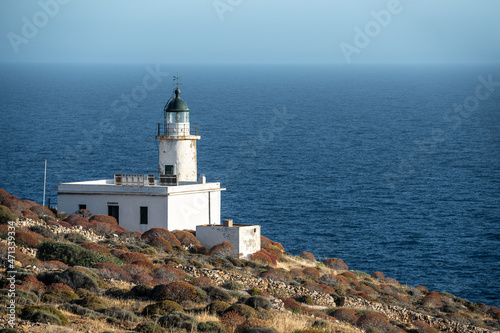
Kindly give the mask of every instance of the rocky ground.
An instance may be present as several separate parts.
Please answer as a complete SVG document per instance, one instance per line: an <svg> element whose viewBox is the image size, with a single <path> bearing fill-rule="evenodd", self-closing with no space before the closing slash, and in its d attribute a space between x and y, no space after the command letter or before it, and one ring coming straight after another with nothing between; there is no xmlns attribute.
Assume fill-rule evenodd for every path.
<svg viewBox="0 0 500 333"><path fill-rule="evenodd" d="M262 237L262 249L247 260L236 258L231 243L223 243L207 250L198 242L194 230L172 231L156 228L143 233L127 231L119 226L113 218L81 211L69 216L62 214L58 217L49 209L31 201L20 199L0 189L0 249L2 262L0 332L260 332L306 333L347 332L500 332L500 308L467 301L447 293L427 290L424 286L406 286L380 272L367 273L350 270L340 258L330 258L319 263L311 253L304 252L297 256L289 255L280 244Z"/></svg>

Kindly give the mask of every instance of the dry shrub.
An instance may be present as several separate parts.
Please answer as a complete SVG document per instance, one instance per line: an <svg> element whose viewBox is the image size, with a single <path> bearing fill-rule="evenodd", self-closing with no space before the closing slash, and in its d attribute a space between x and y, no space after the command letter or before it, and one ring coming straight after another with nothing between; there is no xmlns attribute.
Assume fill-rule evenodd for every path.
<svg viewBox="0 0 500 333"><path fill-rule="evenodd" d="M328 267L332 269L339 270L348 270L348 265L344 263L344 261L340 259L334 258L328 258L323 261L323 264Z"/></svg>
<svg viewBox="0 0 500 333"><path fill-rule="evenodd" d="M414 325L418 333L437 333L438 331L438 330L426 323L418 320L413 322L413 327Z"/></svg>
<svg viewBox="0 0 500 333"><path fill-rule="evenodd" d="M21 211L29 210L31 206L31 204L27 203L24 202L17 197L15 196L11 196L3 199L2 204L12 210L13 209ZM38 215L37 218L38 220Z"/></svg>
<svg viewBox="0 0 500 333"><path fill-rule="evenodd" d="M293 276L295 278L301 278L303 277L303 273L301 269L297 268L291 268L289 272L291 276Z"/></svg>
<svg viewBox="0 0 500 333"><path fill-rule="evenodd" d="M380 313L368 313L359 317L356 323L357 326L365 330L372 328L376 328L383 332L389 332L393 330L393 327L386 316Z"/></svg>
<svg viewBox="0 0 500 333"><path fill-rule="evenodd" d="M111 216L98 214L99 215L94 215L88 220L102 223L106 223L114 225L118 225L117 219Z"/></svg>
<svg viewBox="0 0 500 333"><path fill-rule="evenodd" d="M328 293L326 294L336 293L336 292L333 288L323 284L319 284L315 282L310 281L306 282L301 286L313 292Z"/></svg>
<svg viewBox="0 0 500 333"><path fill-rule="evenodd" d="M119 258L124 254L128 252L129 251L124 251L126 250L115 248L117 249L114 249L110 250L111 254L116 257Z"/></svg>
<svg viewBox="0 0 500 333"><path fill-rule="evenodd" d="M149 245L156 247L161 250L165 252L169 252L172 251L172 247L170 243L168 241L161 237L159 237L149 238L148 243Z"/></svg>
<svg viewBox="0 0 500 333"><path fill-rule="evenodd" d="M119 234L124 232L128 230L118 225L115 225L107 223L95 222L91 222L88 228L92 229L96 234L103 236L114 234Z"/></svg>
<svg viewBox="0 0 500 333"><path fill-rule="evenodd" d="M48 216L55 219L56 218L56 214L50 210L47 206L43 206L39 204L35 203L31 206L30 210L34 212L36 214L41 218L43 216Z"/></svg>
<svg viewBox="0 0 500 333"><path fill-rule="evenodd" d="M379 288L383 294L390 295L395 295L399 292L396 289L389 285L385 284L381 284L380 283Z"/></svg>
<svg viewBox="0 0 500 333"><path fill-rule="evenodd" d="M318 280L320 277L321 275L320 270L314 267L307 267L302 270L304 277L309 278L314 280Z"/></svg>
<svg viewBox="0 0 500 333"><path fill-rule="evenodd" d="M42 264L46 269L53 270L64 270L69 268L69 266L59 261L52 260L50 261L43 261Z"/></svg>
<svg viewBox="0 0 500 333"><path fill-rule="evenodd" d="M196 246L200 246L201 244L194 235L190 232L186 230L176 230L172 231L172 233L180 242L183 246L189 247Z"/></svg>
<svg viewBox="0 0 500 333"><path fill-rule="evenodd" d="M356 315L354 310L345 308L339 308L341 309L337 309L330 314L330 316L338 320L349 323L353 325L357 322L358 318Z"/></svg>
<svg viewBox="0 0 500 333"><path fill-rule="evenodd" d="M425 294L427 294L429 291L425 286L421 285L418 286L414 288L424 293Z"/></svg>
<svg viewBox="0 0 500 333"><path fill-rule="evenodd" d="M300 254L300 258L301 256L302 258L312 262L316 262L316 260L314 256L311 252L302 251Z"/></svg>
<svg viewBox="0 0 500 333"><path fill-rule="evenodd" d="M46 288L45 284L37 279L35 275L29 275L24 278L24 282L22 284L23 289L30 291L32 291L40 295L45 292Z"/></svg>
<svg viewBox="0 0 500 333"><path fill-rule="evenodd" d="M99 252L103 254L111 254L110 250L107 248L98 244L90 242L80 244L82 247L95 252Z"/></svg>
<svg viewBox="0 0 500 333"><path fill-rule="evenodd" d="M23 219L24 217L23 213L20 211L15 209L11 209L7 208L9 210L19 219Z"/></svg>
<svg viewBox="0 0 500 333"><path fill-rule="evenodd" d="M133 262L132 263L132 264L142 266L148 269L150 270L148 271L152 271L154 268L155 267L152 261L148 259L140 259Z"/></svg>
<svg viewBox="0 0 500 333"><path fill-rule="evenodd" d="M406 306L412 305L411 301L405 296L400 294L398 294L394 296L394 299L399 303L403 305L408 305Z"/></svg>
<svg viewBox="0 0 500 333"><path fill-rule="evenodd" d="M272 241L269 239L263 236L261 236L261 248L273 247L273 246L278 248L279 249L284 252L285 251L284 247L280 243Z"/></svg>
<svg viewBox="0 0 500 333"><path fill-rule="evenodd" d="M377 280L381 280L385 278L385 274L379 271L377 271L372 274L371 273L371 277Z"/></svg>
<svg viewBox="0 0 500 333"><path fill-rule="evenodd" d="M89 226L90 224L89 220L88 219L81 216L80 215L72 214L73 215L69 215L64 221L64 222L68 223L73 226L81 226L85 228Z"/></svg>
<svg viewBox="0 0 500 333"><path fill-rule="evenodd" d="M282 258L283 254L283 251L280 249L276 247L266 247L261 249L267 253L269 253L267 254L276 258L276 261L278 261Z"/></svg>
<svg viewBox="0 0 500 333"><path fill-rule="evenodd" d="M285 308L285 309L290 310L293 312L300 311L302 307L300 304L293 299L291 298L280 298L282 301Z"/></svg>
<svg viewBox="0 0 500 333"><path fill-rule="evenodd" d="M268 322L265 321L261 319L255 318L248 318L242 323L236 327L236 333L244 333L248 330L252 328L261 327L267 327L269 326Z"/></svg>
<svg viewBox="0 0 500 333"><path fill-rule="evenodd" d="M353 273L349 271L346 271L339 274L347 278L350 283L356 284L358 283L358 279L356 275Z"/></svg>
<svg viewBox="0 0 500 333"><path fill-rule="evenodd" d="M159 301L167 300L171 300L176 302L181 303L185 301L194 301L197 297L197 293L194 287L188 283L183 281L175 281L165 285L160 286L157 297Z"/></svg>
<svg viewBox="0 0 500 333"><path fill-rule="evenodd" d="M444 305L443 304L441 300L441 296L438 292L434 291L430 291L421 301L422 306L430 308L440 308Z"/></svg>
<svg viewBox="0 0 500 333"><path fill-rule="evenodd" d="M39 241L32 232L26 232L18 231L17 233L16 231L15 243L19 246L23 246L31 248L37 248L40 243Z"/></svg>
<svg viewBox="0 0 500 333"><path fill-rule="evenodd" d="M114 264L110 263L99 263L95 265L92 267L96 269L99 271L99 275L104 278L111 279L119 280L123 281L130 282L132 281L132 277L130 273L121 268Z"/></svg>
<svg viewBox="0 0 500 333"><path fill-rule="evenodd" d="M2 203L5 198L9 198L13 196L12 195L6 191L4 189L0 188L0 203Z"/></svg>
<svg viewBox="0 0 500 333"><path fill-rule="evenodd" d="M361 285L355 289L358 291L366 294L372 299L376 299L379 295L379 293L369 286L365 285Z"/></svg>
<svg viewBox="0 0 500 333"><path fill-rule="evenodd" d="M198 277L191 281L191 284L198 287L203 289L207 289L212 286L214 286L216 285L215 281L210 278L206 277Z"/></svg>
<svg viewBox="0 0 500 333"><path fill-rule="evenodd" d="M270 257L266 252L261 249L257 252L251 255L250 260L253 261L264 264L264 265L275 266L277 265L275 258Z"/></svg>
<svg viewBox="0 0 500 333"><path fill-rule="evenodd" d="M208 255L213 256L220 257L233 256L236 254L232 243L225 241L221 243L214 246L208 251Z"/></svg>
<svg viewBox="0 0 500 333"><path fill-rule="evenodd" d="M357 291L355 290L350 289L347 291L347 295L351 296L356 297L362 298L368 301L371 301L371 299L366 293Z"/></svg>
<svg viewBox="0 0 500 333"><path fill-rule="evenodd" d="M230 332L234 332L236 328L237 327L245 322L245 318L234 311L230 311L221 316L220 321L225 328Z"/></svg>
<svg viewBox="0 0 500 333"><path fill-rule="evenodd" d="M150 284L153 280L153 277L150 276L152 275L146 274L137 274L133 276L133 282L137 284L145 284L152 285Z"/></svg>
<svg viewBox="0 0 500 333"><path fill-rule="evenodd" d="M56 291L69 291L73 292L73 289L67 285L63 283L51 283L46 289L47 292Z"/></svg>
<svg viewBox="0 0 500 333"><path fill-rule="evenodd" d="M337 290L341 290L343 291L347 290L347 289L349 285L349 281L345 276L328 273L320 277L319 282L330 286Z"/></svg>
<svg viewBox="0 0 500 333"><path fill-rule="evenodd" d="M126 253L122 253L117 257L120 259L124 262L129 263L133 263L134 261L141 260L149 260L147 256L141 253L137 252L124 252Z"/></svg>
<svg viewBox="0 0 500 333"><path fill-rule="evenodd" d="M28 209L23 211L22 212L23 217L27 219L38 220L39 218L38 214L35 213Z"/></svg>
<svg viewBox="0 0 500 333"><path fill-rule="evenodd" d="M490 316L497 320L500 319L500 308L495 306L491 306L487 312Z"/></svg>
<svg viewBox="0 0 500 333"><path fill-rule="evenodd" d="M148 274L152 271L150 269L144 266L135 264L128 264L124 266L123 269L132 275L132 276L140 274Z"/></svg>
<svg viewBox="0 0 500 333"><path fill-rule="evenodd" d="M66 228L70 228L73 226L69 223L64 221L54 222L49 221L49 222L46 223L49 225L51 225L51 223L54 223L54 225L58 225Z"/></svg>
<svg viewBox="0 0 500 333"><path fill-rule="evenodd" d="M170 282L176 281L185 276L186 274L181 271L170 265L164 265L154 269L151 274L154 278L163 280L169 283Z"/></svg>
<svg viewBox="0 0 500 333"><path fill-rule="evenodd" d="M385 277L382 281L386 283L396 285L400 285L399 281L396 280L396 279L388 277Z"/></svg>
<svg viewBox="0 0 500 333"><path fill-rule="evenodd" d="M168 241L171 245L172 247L177 246L181 246L181 244L177 238L168 230L164 228L153 228L141 234L141 238L144 240L148 240L157 237L161 237Z"/></svg>

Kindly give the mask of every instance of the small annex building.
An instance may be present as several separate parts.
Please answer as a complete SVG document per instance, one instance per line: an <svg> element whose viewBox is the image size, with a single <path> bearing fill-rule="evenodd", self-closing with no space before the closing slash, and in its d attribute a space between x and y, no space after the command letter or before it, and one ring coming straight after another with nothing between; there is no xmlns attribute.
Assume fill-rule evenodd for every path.
<svg viewBox="0 0 500 333"><path fill-rule="evenodd" d="M152 228L165 228L169 230L195 229L199 225L220 225L221 217L221 191L220 182L207 182L205 176L197 174L197 141L200 137L196 131L191 135L190 111L185 101L180 98L180 91L178 87L174 92L175 96L170 98L165 105L163 122L158 124L156 139L159 140L159 167L158 178L151 174L142 175L116 174L110 179L64 183L58 184L58 210L70 213L86 208L96 214L102 214L115 217L120 226L130 230L143 232Z"/></svg>

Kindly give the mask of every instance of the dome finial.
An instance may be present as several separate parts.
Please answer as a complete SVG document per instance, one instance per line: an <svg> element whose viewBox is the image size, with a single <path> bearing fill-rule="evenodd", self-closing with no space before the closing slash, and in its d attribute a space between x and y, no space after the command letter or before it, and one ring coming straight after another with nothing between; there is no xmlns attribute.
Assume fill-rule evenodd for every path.
<svg viewBox="0 0 500 333"><path fill-rule="evenodd" d="M177 86L174 92L176 96L176 98L178 98L180 94L179 84L179 80L180 80L183 78L179 76L177 72L177 75L175 76L173 76L173 81L177 81L175 83ZM182 81L180 84L182 85Z"/></svg>
<svg viewBox="0 0 500 333"><path fill-rule="evenodd" d="M178 98L181 92L179 88L177 87L174 92L175 92L176 99L177 98Z"/></svg>

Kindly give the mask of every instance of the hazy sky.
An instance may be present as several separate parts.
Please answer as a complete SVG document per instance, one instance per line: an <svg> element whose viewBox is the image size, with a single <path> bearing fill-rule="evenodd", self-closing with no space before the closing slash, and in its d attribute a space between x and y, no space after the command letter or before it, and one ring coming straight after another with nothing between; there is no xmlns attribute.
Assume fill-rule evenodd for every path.
<svg viewBox="0 0 500 333"><path fill-rule="evenodd" d="M2 37L0 45L0 61L74 62L211 63L312 63L417 62L498 62L500 58L500 0L341 0L149 0L145 1L125 0L0 0L0 29Z"/></svg>

